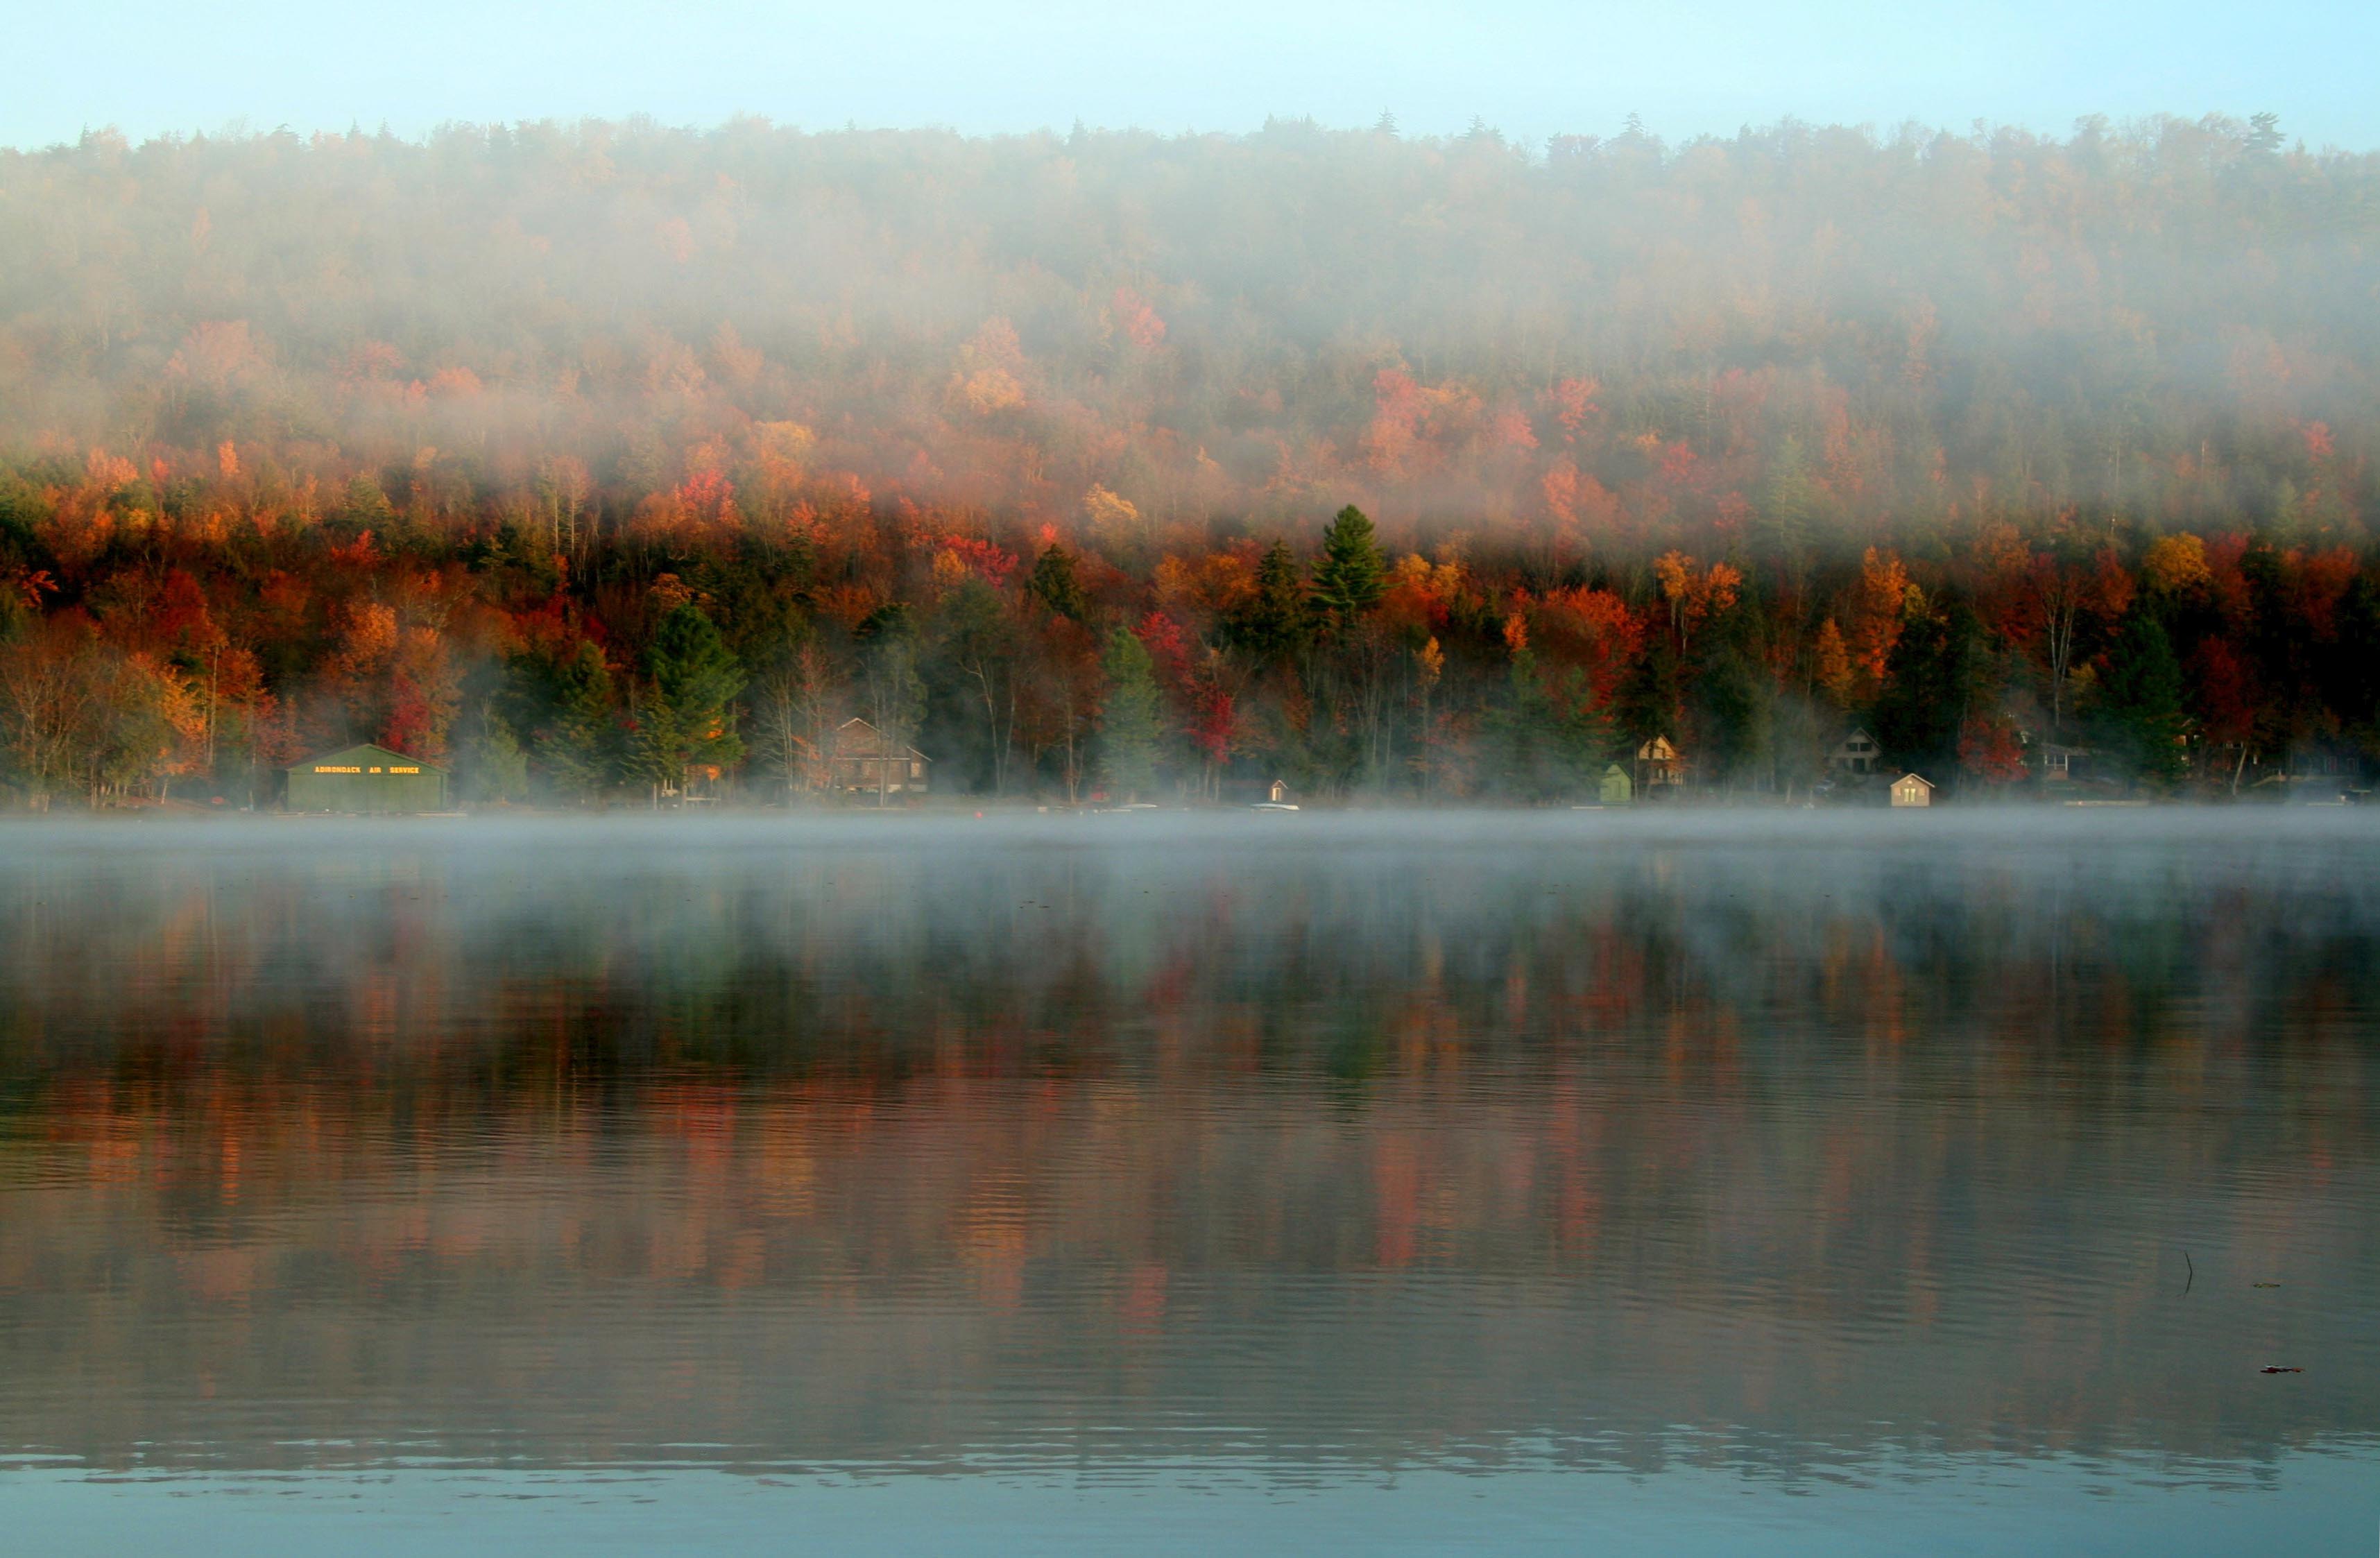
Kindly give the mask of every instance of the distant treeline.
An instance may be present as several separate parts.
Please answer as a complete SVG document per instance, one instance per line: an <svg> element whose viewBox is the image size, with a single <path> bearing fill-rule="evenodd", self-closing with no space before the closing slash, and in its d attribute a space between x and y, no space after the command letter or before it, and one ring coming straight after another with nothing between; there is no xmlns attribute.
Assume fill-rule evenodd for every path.
<svg viewBox="0 0 2380 1558"><path fill-rule="evenodd" d="M454 765L468 797L565 801L694 787L764 797L806 787L823 733L855 714L923 748L946 792L1161 795L1278 776L1306 794L1558 799L1666 735L1710 791L1799 795L1852 727L1952 791L2028 785L2051 745L2090 747L2098 776L2129 787L2250 786L2294 757L2353 762L2380 744L2371 446L2380 405L2380 157L2292 149L2272 123L2207 120L2037 136L1866 135L1790 125L1722 141L1417 140L1280 124L1252 137L805 135L743 121L707 134L630 124L449 130L431 139L267 136L0 152L0 546L6 774L19 798L268 795L273 766L360 737Z"/></svg>
<svg viewBox="0 0 2380 1558"><path fill-rule="evenodd" d="M1846 732L1871 731L1891 769L1914 768L1949 792L1990 795L2038 786L2058 745L2090 748L2083 773L2128 790L2240 792L2312 761L2350 772L2380 746L2380 570L2353 547L2280 547L2258 534L2164 532L2066 518L2031 535L2003 521L1940 529L1925 551L1763 557L1739 545L1550 566L1536 549L1448 544L1430 554L1385 551L1361 511L1344 508L1311 545L1258 534L1120 563L1081 544L944 529L931 514L847 506L777 533L751 522L672 535L630 526L555 553L550 530L497 517L445 529L414 523L360 477L329 516L273 515L212 483L181 513L111 506L141 482L33 489L19 478L0 507L15 584L0 611L0 722L9 778L20 798L270 800L277 766L363 738L455 767L466 799L584 804L683 794L791 800L820 788L834 728L855 715L932 757L937 791L990 796L1226 797L1228 780L1285 780L1305 797L1547 801L1585 794L1656 735L1683 749L1696 790L1743 797L1808 795Z"/></svg>

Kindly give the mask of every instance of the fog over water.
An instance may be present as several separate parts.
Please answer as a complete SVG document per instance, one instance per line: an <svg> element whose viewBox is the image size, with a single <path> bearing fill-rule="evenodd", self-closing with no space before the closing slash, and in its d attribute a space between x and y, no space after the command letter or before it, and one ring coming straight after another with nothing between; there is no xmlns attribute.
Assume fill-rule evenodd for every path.
<svg viewBox="0 0 2380 1558"><path fill-rule="evenodd" d="M2368 1540L2380 1406L2378 828L2357 809L2252 812L1365 815L152 825L0 829L0 1456L36 1528L140 1540L165 1492L200 1498L263 1546L390 1541L480 1499L536 1492L621 1543L662 1510L728 1548L865 1524L888 1541L1196 1545L1233 1529L1423 1548L1457 1531L1523 1548L1646 1530L1714 1551L1949 1550L2021 1530L2093 1551L2218 1551L2263 1536Z"/></svg>

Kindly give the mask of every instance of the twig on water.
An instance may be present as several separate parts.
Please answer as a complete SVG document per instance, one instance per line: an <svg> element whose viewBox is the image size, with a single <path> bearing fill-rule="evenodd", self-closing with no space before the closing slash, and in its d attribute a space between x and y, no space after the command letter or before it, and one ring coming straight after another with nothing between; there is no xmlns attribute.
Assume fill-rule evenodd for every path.
<svg viewBox="0 0 2380 1558"><path fill-rule="evenodd" d="M2192 1260L2188 1251L2184 1248L2183 1253L2189 1274L2185 1286L2184 1296L2188 1296L2194 1283L2194 1264Z"/></svg>

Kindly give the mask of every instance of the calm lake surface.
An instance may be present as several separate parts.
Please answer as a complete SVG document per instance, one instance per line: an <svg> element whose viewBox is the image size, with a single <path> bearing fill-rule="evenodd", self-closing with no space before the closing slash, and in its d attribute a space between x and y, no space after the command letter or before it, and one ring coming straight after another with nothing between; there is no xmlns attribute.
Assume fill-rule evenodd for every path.
<svg viewBox="0 0 2380 1558"><path fill-rule="evenodd" d="M516 1552L541 1544L746 1551L1445 1551L2372 1552L2380 1531L2380 818L2361 811L1960 813L1167 817L34 825L0 828L0 1498L10 1552Z"/></svg>

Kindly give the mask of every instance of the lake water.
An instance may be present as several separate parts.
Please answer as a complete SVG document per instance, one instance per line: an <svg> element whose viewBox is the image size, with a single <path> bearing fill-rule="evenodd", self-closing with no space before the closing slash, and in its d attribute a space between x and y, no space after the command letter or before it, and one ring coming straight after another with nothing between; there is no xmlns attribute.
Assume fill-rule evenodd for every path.
<svg viewBox="0 0 2380 1558"><path fill-rule="evenodd" d="M1289 1551L2374 1552L2380 1514L2380 819L2361 811L1961 813L1168 817L30 825L0 829L0 1545L24 1552L920 1551Z"/></svg>

